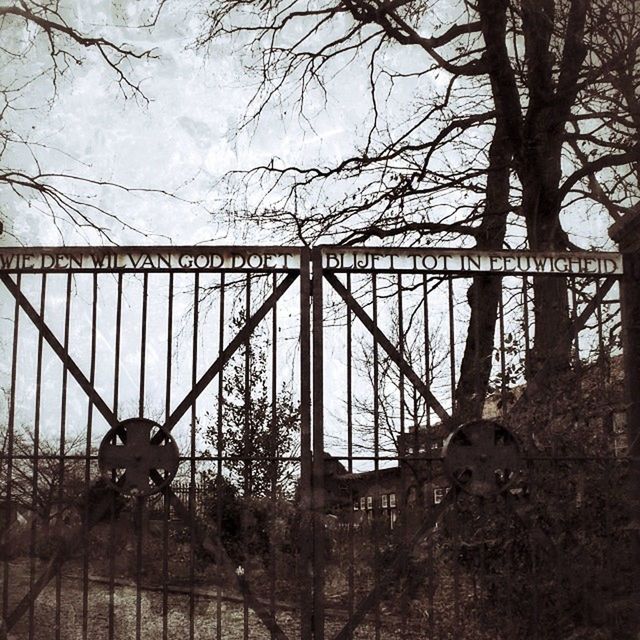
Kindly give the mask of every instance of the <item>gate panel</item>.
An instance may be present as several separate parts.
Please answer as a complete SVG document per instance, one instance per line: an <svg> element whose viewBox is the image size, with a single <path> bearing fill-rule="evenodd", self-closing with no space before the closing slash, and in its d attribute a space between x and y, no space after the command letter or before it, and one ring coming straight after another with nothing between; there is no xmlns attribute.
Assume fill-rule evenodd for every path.
<svg viewBox="0 0 640 640"><path fill-rule="evenodd" d="M622 260L610 254L565 257L511 253L479 254L475 252L323 248L320 252L324 274L324 480L325 553L315 566L324 573L324 638L540 638L633 637L635 605L629 597L634 571L629 565L632 537L626 508L630 503L627 470L618 279ZM559 372L548 359L532 367L535 341L533 279L545 276L565 281L571 334L569 367ZM479 345L485 328L473 313L470 286L479 284L497 282L500 294L491 339L489 383L475 415L468 410L475 400L461 393L461 370L469 348L467 334ZM480 376L483 356L476 351L470 370ZM475 393L479 387L473 377L465 385ZM475 305L490 304L475 297Z"/></svg>
<svg viewBox="0 0 640 640"><path fill-rule="evenodd" d="M0 350L2 492L0 496L3 632L14 638L369 638L631 638L634 603L629 555L634 528L629 517L619 300L620 256L613 254L536 254L435 250L315 249L275 248L137 248L116 249L13 249L0 252ZM556 358L534 358L536 343L534 287L542 276L565 284L570 336L568 367L559 372Z"/></svg>
<svg viewBox="0 0 640 640"><path fill-rule="evenodd" d="M2 450L2 617L11 638L278 638L310 637L311 573L309 363L309 265L305 250L269 248L128 248L100 251L78 249L3 250L2 291Z"/></svg>

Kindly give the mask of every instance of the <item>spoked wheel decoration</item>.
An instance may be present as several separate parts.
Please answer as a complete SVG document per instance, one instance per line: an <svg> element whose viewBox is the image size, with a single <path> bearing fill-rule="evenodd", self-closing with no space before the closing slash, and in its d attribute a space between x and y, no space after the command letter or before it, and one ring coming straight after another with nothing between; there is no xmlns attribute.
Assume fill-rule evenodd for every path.
<svg viewBox="0 0 640 640"><path fill-rule="evenodd" d="M100 445L98 455L99 468L103 476L120 492L131 497L146 497L159 492L171 482L175 476L179 466L179 452L174 439L168 430L151 420L144 418L132 418L123 421L107 432ZM154 470L160 473L163 479L160 483L150 477Z"/></svg>
<svg viewBox="0 0 640 640"><path fill-rule="evenodd" d="M448 439L444 449L444 467L447 474L456 487L470 494L482 497L497 495L507 490L518 480L522 467L522 459L516 438L508 429L496 422L489 420L478 420L460 425Z"/></svg>

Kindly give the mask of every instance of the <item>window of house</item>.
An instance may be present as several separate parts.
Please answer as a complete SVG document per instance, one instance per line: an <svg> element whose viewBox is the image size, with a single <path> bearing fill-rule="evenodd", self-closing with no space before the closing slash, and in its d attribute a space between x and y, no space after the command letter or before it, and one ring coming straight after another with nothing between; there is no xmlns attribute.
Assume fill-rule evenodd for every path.
<svg viewBox="0 0 640 640"><path fill-rule="evenodd" d="M612 419L613 433L618 434L625 433L626 429L626 414L623 412L615 412Z"/></svg>
<svg viewBox="0 0 640 640"><path fill-rule="evenodd" d="M614 452L615 456L622 456L627 455L628 449L628 443L627 438L625 432L620 434L614 434Z"/></svg>
<svg viewBox="0 0 640 640"><path fill-rule="evenodd" d="M360 508L361 510L365 510L366 508L366 499L365 497L361 497L360 500Z"/></svg>
<svg viewBox="0 0 640 640"><path fill-rule="evenodd" d="M396 506L396 495L395 493L391 493L390 495L389 493L389 505L391 508L395 508Z"/></svg>
<svg viewBox="0 0 640 640"><path fill-rule="evenodd" d="M448 492L449 488L447 487L438 487L433 490L433 500L434 504L440 504Z"/></svg>
<svg viewBox="0 0 640 640"><path fill-rule="evenodd" d="M368 510L372 510L373 506L373 497L371 496L367 496L366 500L367 508Z"/></svg>
<svg viewBox="0 0 640 640"><path fill-rule="evenodd" d="M383 494L381 498L381 504L382 508L387 508L388 506L388 496L387 494Z"/></svg>
<svg viewBox="0 0 640 640"><path fill-rule="evenodd" d="M356 499L354 502L353 507L354 511L360 510L359 509L359 501Z"/></svg>

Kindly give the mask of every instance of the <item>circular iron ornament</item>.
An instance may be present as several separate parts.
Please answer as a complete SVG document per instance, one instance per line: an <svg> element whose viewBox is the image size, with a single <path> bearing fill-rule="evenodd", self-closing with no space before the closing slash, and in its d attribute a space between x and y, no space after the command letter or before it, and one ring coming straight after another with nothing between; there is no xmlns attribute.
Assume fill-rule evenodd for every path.
<svg viewBox="0 0 640 640"><path fill-rule="evenodd" d="M520 451L516 438L508 429L496 422L489 420L478 420L463 424L450 435L445 444L443 453L445 471L455 485L469 494L486 497L502 493L512 486L519 476L522 467Z"/></svg>
<svg viewBox="0 0 640 640"><path fill-rule="evenodd" d="M98 453L98 461L100 472L119 492L132 497L145 497L159 492L171 482L177 473L179 462L179 452L176 442L168 430L151 420L140 417L124 420L107 432L100 445ZM156 470L162 477L162 482L157 482L150 476Z"/></svg>

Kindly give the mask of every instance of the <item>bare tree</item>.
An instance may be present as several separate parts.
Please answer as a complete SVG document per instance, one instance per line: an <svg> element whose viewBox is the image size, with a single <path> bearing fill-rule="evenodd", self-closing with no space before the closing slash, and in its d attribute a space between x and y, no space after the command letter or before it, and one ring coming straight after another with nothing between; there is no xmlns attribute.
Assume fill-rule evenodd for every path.
<svg viewBox="0 0 640 640"><path fill-rule="evenodd" d="M77 17L77 7L56 0L4 2L0 7L0 32L4 36L0 55L2 71L0 77L0 185L6 192L38 208L58 226L64 221L79 227L87 227L97 230L106 239L110 239L111 225L128 226L120 217L95 202L94 194L103 189L137 190L105 180L98 176L60 171L50 162L51 151L38 133L24 131L22 120L25 113L37 113L53 103L62 87L62 80L89 57L97 60L111 72L123 96L143 103L147 101L140 82L133 72L135 65L155 57L154 52L111 40ZM12 218L11 198L6 198L5 211L0 211L6 222ZM156 11L160 10L165 0L159 0Z"/></svg>
<svg viewBox="0 0 640 640"><path fill-rule="evenodd" d="M308 243L323 239L349 244L397 238L408 244L457 243L485 250L498 249L524 235L531 250L569 251L577 248L561 225L561 213L591 173L628 167L638 158L637 146L620 153L601 154L588 168L571 152L572 126L578 121L586 129L593 120L583 109L583 97L606 72L606 65L589 49L608 25L596 3L585 0L482 0L456 3L415 1L341 0L254 3L233 0L210 4L208 24L199 41L204 46L217 38L236 38L251 54L247 64L257 75L260 84L249 109L247 124L258 122L271 103L296 105L298 119L314 124L313 98L327 101L341 91L340 82L355 82L358 69L366 78L369 99L365 131L354 145L352 155L335 163L318 161L304 167L276 159L235 176L252 193L259 184L266 198L258 203L259 215L277 230ZM476 277L468 294L472 314L457 392L459 415L478 415L487 388L501 281L494 277ZM548 358L557 371L569 367L571 345L567 285L563 278L540 276L534 279L536 335L528 370L533 375ZM256 215L254 207L236 211L240 218ZM621 7L626 0L611 0L606 7ZM590 134L599 140L603 134L598 128ZM411 65L401 66L399 59L411 59Z"/></svg>
<svg viewBox="0 0 640 640"><path fill-rule="evenodd" d="M573 131L568 132L568 141L580 167L574 178L572 189L574 199L587 198L606 208L612 219L618 221L625 216L636 212L640 189L640 163L638 159L638 141L640 137L640 21L640 7L630 0L620 0L614 3L603 0L594 2L595 23L589 31L589 65L596 71L580 96L579 111L572 121ZM617 158L619 162L611 163L612 158Z"/></svg>
<svg viewBox="0 0 640 640"><path fill-rule="evenodd" d="M61 454L59 444L43 437L37 436L30 430L22 429L10 434L6 432L2 434L3 452L3 463L1 469L1 475L3 490L2 500L9 502L29 518L37 522L46 536L52 523L63 521L66 515L76 511L84 491L84 469L85 461L65 458L81 453L83 446L82 439L79 435L66 441L64 447L64 455Z"/></svg>

